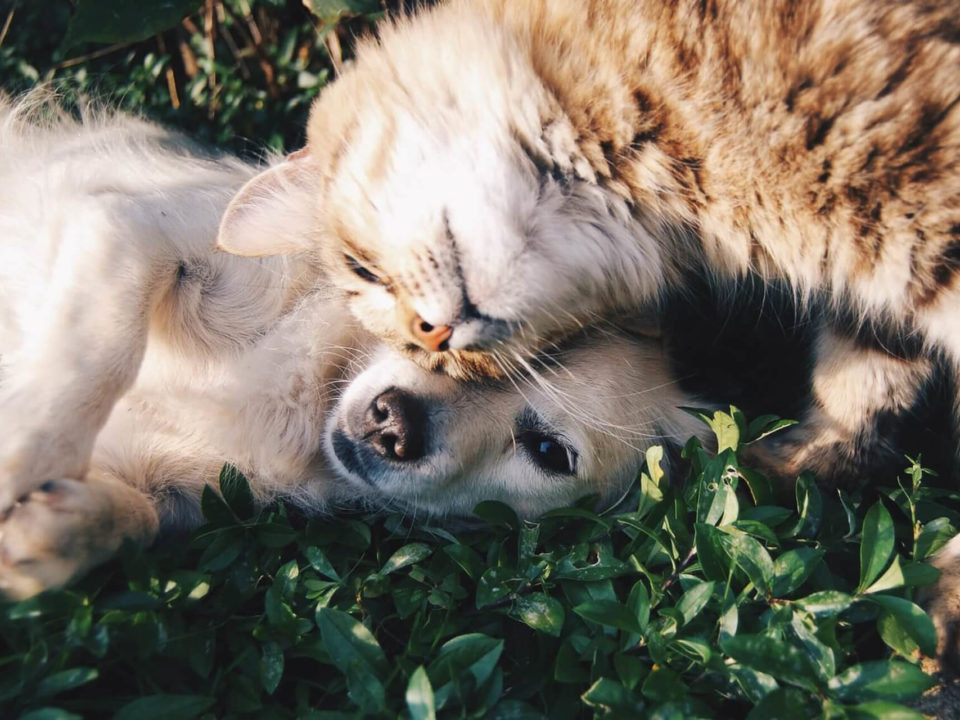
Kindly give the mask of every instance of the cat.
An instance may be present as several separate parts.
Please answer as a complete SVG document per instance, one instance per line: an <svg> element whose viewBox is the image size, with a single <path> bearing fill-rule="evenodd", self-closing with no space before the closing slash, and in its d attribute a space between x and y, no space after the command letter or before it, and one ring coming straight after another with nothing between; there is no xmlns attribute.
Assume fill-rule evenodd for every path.
<svg viewBox="0 0 960 720"><path fill-rule="evenodd" d="M732 285L748 271L786 283L802 303L814 299L916 352L901 357L830 333L817 345L818 410L788 441L770 445L758 457L772 472L788 477L804 467L828 466L876 417L905 408L915 399L936 353L945 353L956 380L960 361L960 19L954 3L844 0L587 0L455 0L379 28L377 39L360 43L354 64L320 96L310 117L306 150L249 183L230 204L217 238L220 248L244 256L311 251L325 258L332 281L347 294L352 311L370 331L432 368L460 377L510 374L551 343L601 318L649 307L692 270ZM298 232L272 233L277 216Z"/></svg>
<svg viewBox="0 0 960 720"><path fill-rule="evenodd" d="M282 497L310 513L331 512L347 502L399 508L412 515L468 514L480 500L499 499L529 518L594 492L609 504L627 489L645 461L645 448L662 441L680 443L703 428L678 406L698 403L674 383L661 343L612 331L586 333L554 352L548 386L521 380L469 385L426 371L395 351L381 346L356 326L320 264L309 256L252 260L213 251L218 221L232 194L257 170L233 157L205 153L180 136L127 115L90 112L78 123L40 91L17 102L0 100L0 491L9 500L0 513L0 594L19 598L69 583L116 552L125 538L147 545L159 534L200 524L200 494L227 460L244 472L259 503Z"/></svg>

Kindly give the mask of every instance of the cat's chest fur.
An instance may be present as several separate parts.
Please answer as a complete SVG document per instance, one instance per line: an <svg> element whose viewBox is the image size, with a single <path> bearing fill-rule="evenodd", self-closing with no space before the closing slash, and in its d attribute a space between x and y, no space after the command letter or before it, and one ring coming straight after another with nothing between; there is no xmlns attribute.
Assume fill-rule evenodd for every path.
<svg viewBox="0 0 960 720"><path fill-rule="evenodd" d="M706 2L646 3L609 0L578 5L566 3L501 4L498 20L521 37L541 78L575 128L578 147L602 184L627 199L641 223L675 225L697 235L711 265L737 272L751 266L764 274L782 274L803 288L829 287L835 295L847 295L863 309L921 311L952 283L960 262L960 19L954 9L881 2Z"/></svg>

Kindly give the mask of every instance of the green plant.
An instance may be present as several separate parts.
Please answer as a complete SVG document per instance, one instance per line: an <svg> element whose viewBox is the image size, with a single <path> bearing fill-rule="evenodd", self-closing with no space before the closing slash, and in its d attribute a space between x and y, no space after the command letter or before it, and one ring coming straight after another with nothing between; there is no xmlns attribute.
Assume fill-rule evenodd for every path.
<svg viewBox="0 0 960 720"><path fill-rule="evenodd" d="M776 427L769 417L749 424L734 410L707 416L723 450L711 455L692 439L684 450L690 466L685 478L664 475L660 448L653 448L635 490L615 510L598 515L589 499L527 523L502 504L482 503L475 526L450 529L393 515L358 514L303 520L277 504L257 512L243 477L226 467L220 477L220 494L208 488L202 500L207 523L183 543L148 552L127 548L118 562L98 570L76 587L9 606L3 611L0 701L26 717L174 717L483 717L500 718L653 717L845 718L920 717L897 703L920 694L932 682L915 663L935 645L932 623L911 598L912 588L937 576L923 561L953 534L956 515L941 503L956 497L925 486L920 463L912 463L901 486L871 494L824 497L809 478L800 478L792 505L777 504L766 479L740 464L740 447Z"/></svg>
<svg viewBox="0 0 960 720"><path fill-rule="evenodd" d="M316 0L306 3L281 0L150 0L136 3L125 0L50 0L39 2L14 1L8 10L0 10L0 83L7 92L20 93L41 82L55 86L68 102L85 96L180 127L198 139L243 153L259 154L265 146L277 151L301 146L309 104L348 54L352 37L365 30L387 7L377 0Z"/></svg>

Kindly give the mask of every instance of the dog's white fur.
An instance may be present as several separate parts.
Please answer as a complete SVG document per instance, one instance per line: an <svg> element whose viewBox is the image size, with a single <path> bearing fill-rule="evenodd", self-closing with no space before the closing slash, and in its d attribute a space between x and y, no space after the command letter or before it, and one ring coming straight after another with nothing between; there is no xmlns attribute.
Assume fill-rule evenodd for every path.
<svg viewBox="0 0 960 720"><path fill-rule="evenodd" d="M256 170L233 158L205 156L179 137L132 117L93 113L78 123L40 94L0 106L0 535L0 591L16 597L68 582L114 552L125 537L148 543L165 522L197 523L200 490L227 460L246 473L259 500L283 496L310 510L321 510L347 498L441 514L469 512L480 499L500 499L531 516L594 491L611 500L635 477L647 445L663 436L685 438L697 428L676 406L691 403L673 385L658 343L619 336L583 338L557 356L561 364L533 370L533 380L465 385L426 371L388 349L367 349L368 338L355 326L315 255L301 254L253 260L214 251L218 220L229 199ZM395 387L417 398L426 409L424 458L399 465L368 451L361 420L376 396ZM580 457L574 473L546 472L522 438L531 425ZM349 470L337 457L331 437L337 432L367 460ZM281 219L260 231L292 237L305 230ZM338 403L338 384L353 380Z"/></svg>

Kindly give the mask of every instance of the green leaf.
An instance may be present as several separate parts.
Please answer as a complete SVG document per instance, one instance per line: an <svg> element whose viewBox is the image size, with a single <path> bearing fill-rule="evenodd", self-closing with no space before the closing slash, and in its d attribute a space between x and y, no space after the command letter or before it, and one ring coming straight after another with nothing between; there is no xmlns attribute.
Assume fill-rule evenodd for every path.
<svg viewBox="0 0 960 720"><path fill-rule="evenodd" d="M773 597L783 597L792 593L800 587L806 581L822 560L823 552L812 548L799 548L785 552L776 558L773 563Z"/></svg>
<svg viewBox="0 0 960 720"><path fill-rule="evenodd" d="M906 599L885 595L872 595L867 599L883 608L886 613L880 618L882 625L881 636L889 646L906 656L911 656L913 649L901 639L906 636L924 655L931 656L936 655L937 639L935 627L928 615L916 604Z"/></svg>
<svg viewBox="0 0 960 720"><path fill-rule="evenodd" d="M277 549L285 547L293 543L297 538L297 532L286 522L270 522L257 525L255 529L257 540L266 547L272 549Z"/></svg>
<svg viewBox="0 0 960 720"><path fill-rule="evenodd" d="M365 626L349 615L336 609L327 607L318 609L316 618L321 634L322 644L333 662L346 677L349 696L365 712L372 713L384 711L386 705L385 689L382 680L389 671L387 660L375 638Z"/></svg>
<svg viewBox="0 0 960 720"><path fill-rule="evenodd" d="M229 464L225 464L219 474L219 484L221 495L236 517L242 520L250 519L255 515L256 505L253 494L246 478L238 469Z"/></svg>
<svg viewBox="0 0 960 720"><path fill-rule="evenodd" d="M563 556L557 564L553 574L553 578L577 580L587 582L610 579L633 573L633 568L628 564L618 559L607 543L599 543L592 547L595 560L588 557L583 560L572 555Z"/></svg>
<svg viewBox="0 0 960 720"><path fill-rule="evenodd" d="M324 23L335 25L345 18L376 14L383 10L379 0L304 0L304 5Z"/></svg>
<svg viewBox="0 0 960 720"><path fill-rule="evenodd" d="M432 685L439 688L435 694L437 706L442 707L446 701L455 691L461 678L468 676L472 677L475 687L481 686L489 679L495 668L503 649L504 642L480 633L471 633L456 637L444 643L435 659L431 662L427 669Z"/></svg>
<svg viewBox="0 0 960 720"><path fill-rule="evenodd" d="M697 522L695 526L695 545L702 570L708 579L725 583L731 575L731 560L726 551L723 538L727 535L712 525Z"/></svg>
<svg viewBox="0 0 960 720"><path fill-rule="evenodd" d="M740 436L740 429L733 415L735 408L731 407L731 413L725 413L719 410L715 411L684 407L682 409L695 417L699 418L711 428L717 440L717 454L727 449L736 450L739 444Z"/></svg>
<svg viewBox="0 0 960 720"><path fill-rule="evenodd" d="M399 569L416 563L428 557L432 554L432 548L424 543L411 543L402 547L392 554L380 570L378 574L385 576Z"/></svg>
<svg viewBox="0 0 960 720"><path fill-rule="evenodd" d="M490 606L510 595L517 582L508 582L516 579L513 573L506 573L502 568L489 568L482 575L477 585L476 606L480 609Z"/></svg>
<svg viewBox="0 0 960 720"><path fill-rule="evenodd" d="M260 672L261 685L267 693L272 695L277 688L283 675L284 667L284 654L278 643L270 641L263 644L259 668Z"/></svg>
<svg viewBox="0 0 960 720"><path fill-rule="evenodd" d="M854 598L846 593L834 590L826 590L814 593L802 599L795 601L796 605L818 618L834 616L846 610L853 602Z"/></svg>
<svg viewBox="0 0 960 720"><path fill-rule="evenodd" d="M812 717L817 717L812 712L811 703L808 695L794 688L777 688L764 696L756 705L747 716L747 720L808 720Z"/></svg>
<svg viewBox="0 0 960 720"><path fill-rule="evenodd" d="M924 524L916 542L916 561L925 560L936 554L957 532L948 517L938 517Z"/></svg>
<svg viewBox="0 0 960 720"><path fill-rule="evenodd" d="M325 648L339 668L338 657L345 665L353 659L361 659L376 675L385 676L389 670L387 659L373 634L360 622L346 613L332 608L323 608L317 612L316 617Z"/></svg>
<svg viewBox="0 0 960 720"><path fill-rule="evenodd" d="M659 487L660 482L665 476L662 466L662 462L664 457L664 448L660 445L652 445L646 450L645 457L645 463L650 480Z"/></svg>
<svg viewBox="0 0 960 720"><path fill-rule="evenodd" d="M761 593L766 594L770 593L774 571L774 564L769 554L760 542L748 535L738 534L725 534L720 538L724 548L732 560L742 569L753 584Z"/></svg>
<svg viewBox="0 0 960 720"><path fill-rule="evenodd" d="M645 679L642 688L642 694L648 699L658 703L681 700L689 693L689 689L678 673L666 667L655 666Z"/></svg>
<svg viewBox="0 0 960 720"><path fill-rule="evenodd" d="M781 419L773 415L761 415L749 423L746 434L747 438L745 444L749 444L763 439L786 428L797 424L796 420Z"/></svg>
<svg viewBox="0 0 960 720"><path fill-rule="evenodd" d="M536 592L528 595L518 596L510 613L535 630L559 637L564 621L565 615L563 605L557 600L541 592Z"/></svg>
<svg viewBox="0 0 960 720"><path fill-rule="evenodd" d="M815 692L819 686L818 675L805 653L793 645L778 639L761 635L740 635L724 639L721 643L721 648L738 662L759 672L771 675L780 680Z"/></svg>
<svg viewBox="0 0 960 720"><path fill-rule="evenodd" d="M509 529L515 529L519 527L520 523L515 511L507 505L498 501L483 501L473 508L473 513L491 526L498 526L505 527Z"/></svg>
<svg viewBox="0 0 960 720"><path fill-rule="evenodd" d="M828 686L831 693L840 699L861 702L876 700L907 700L920 695L934 684L934 680L917 667L908 663L893 660L866 662L849 668L831 680Z"/></svg>
<svg viewBox="0 0 960 720"><path fill-rule="evenodd" d="M198 565L201 570L209 572L215 572L229 567L240 555L243 550L243 531L239 528L228 528L215 531L216 535L213 541L204 551L198 561Z"/></svg>
<svg viewBox="0 0 960 720"><path fill-rule="evenodd" d="M638 580L631 589L627 602L627 606L635 615L642 632L646 632L646 630L649 620L651 605L650 597L643 580Z"/></svg>
<svg viewBox="0 0 960 720"><path fill-rule="evenodd" d="M887 566L893 553L895 540L893 523L889 513L879 500L867 513L863 523L862 529L860 555L860 580L857 592L862 592L877 579Z"/></svg>
<svg viewBox="0 0 960 720"><path fill-rule="evenodd" d="M823 518L823 500L814 478L808 473L802 473L797 479L795 490L798 518L795 524L782 536L789 537L815 538L819 531Z"/></svg>
<svg viewBox="0 0 960 720"><path fill-rule="evenodd" d="M151 37L178 24L185 16L196 11L201 6L201 0L154 0L150 2L132 3L125 0L82 0L78 4L70 21L64 45L69 48L84 42L109 43L134 43Z"/></svg>
<svg viewBox="0 0 960 720"><path fill-rule="evenodd" d="M562 644L557 652L554 664L554 678L557 682L583 684L589 681L589 674L585 665L581 662L577 652L569 641Z"/></svg>
<svg viewBox="0 0 960 720"><path fill-rule="evenodd" d="M236 524L236 518L223 498L217 491L208 484L203 487L201 494L201 507L205 520L212 523L229 526Z"/></svg>
<svg viewBox="0 0 960 720"><path fill-rule="evenodd" d="M583 702L590 706L609 713L614 713L622 717L639 717L644 707L643 701L616 681L608 678L599 678L581 697Z"/></svg>
<svg viewBox="0 0 960 720"><path fill-rule="evenodd" d="M821 681L827 681L836 674L836 657L834 651L820 640L815 633L816 627L810 617L797 613L793 613L790 624L790 629L806 654L812 665L817 672Z"/></svg>
<svg viewBox="0 0 960 720"><path fill-rule="evenodd" d="M436 720L436 712L434 694L428 674L423 666L418 666L411 676L406 690L405 699L412 720Z"/></svg>
<svg viewBox="0 0 960 720"><path fill-rule="evenodd" d="M125 705L113 716L113 720L168 720L173 717L179 720L191 720L199 716L210 708L214 703L214 698L198 695L155 694L139 698Z"/></svg>
<svg viewBox="0 0 960 720"><path fill-rule="evenodd" d="M849 720L924 720L924 714L898 704L882 701L874 701L851 706L845 708Z"/></svg>
<svg viewBox="0 0 960 720"><path fill-rule="evenodd" d="M636 615L624 605L615 601L605 600L595 600L577 605L573 609L575 613L583 618L602 625L616 628L628 632L642 634L643 630Z"/></svg>
<svg viewBox="0 0 960 720"><path fill-rule="evenodd" d="M894 556L893 560L881 576L865 590L863 594L870 594L905 586L909 587L927 585L937 581L941 572L932 566L925 563L910 563L902 567L899 556Z"/></svg>
<svg viewBox="0 0 960 720"><path fill-rule="evenodd" d="M19 716L19 720L83 720L82 716L74 714L60 708L50 707L43 707L30 711Z"/></svg>
<svg viewBox="0 0 960 720"><path fill-rule="evenodd" d="M683 624L685 625L692 621L706 606L712 596L715 586L715 582L699 582L687 588L676 605L676 609L679 611L683 618Z"/></svg>
<svg viewBox="0 0 960 720"><path fill-rule="evenodd" d="M313 569L323 576L335 581L339 582L340 578L338 574L324 552L318 547L311 546L304 549L304 554Z"/></svg>
<svg viewBox="0 0 960 720"><path fill-rule="evenodd" d="M633 690L648 671L646 664L639 658L631 655L619 653L614 656L614 667L621 682L628 690Z"/></svg>
<svg viewBox="0 0 960 720"><path fill-rule="evenodd" d="M452 544L444 547L443 551L455 561L464 571L471 580L476 580L483 573L484 562L478 553L467 545L457 544Z"/></svg>
<svg viewBox="0 0 960 720"><path fill-rule="evenodd" d="M87 683L97 678L100 672L95 668L78 667L58 672L45 677L37 686L36 694L42 697L51 696L61 692L75 688Z"/></svg>

